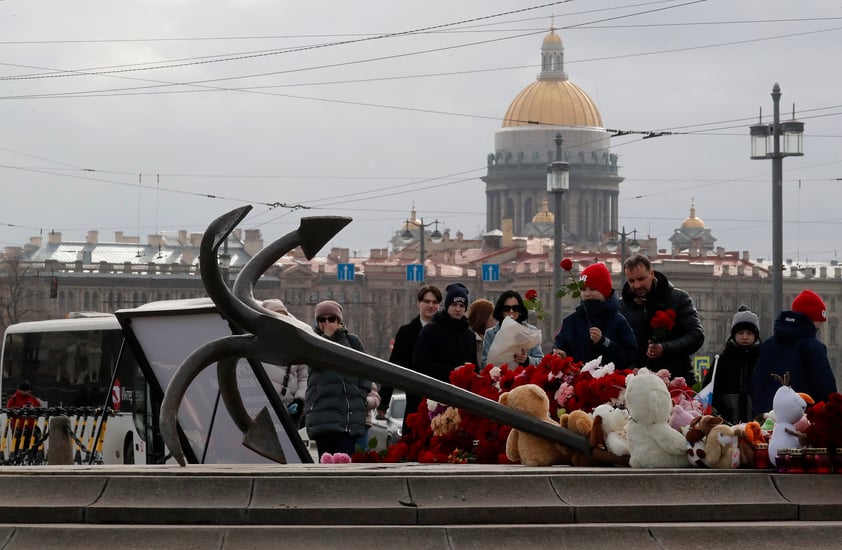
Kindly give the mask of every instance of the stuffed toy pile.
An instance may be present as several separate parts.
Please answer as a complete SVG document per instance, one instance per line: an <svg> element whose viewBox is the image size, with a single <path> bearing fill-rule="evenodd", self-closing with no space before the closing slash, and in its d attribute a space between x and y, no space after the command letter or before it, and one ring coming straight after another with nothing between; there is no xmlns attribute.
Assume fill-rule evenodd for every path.
<svg viewBox="0 0 842 550"><path fill-rule="evenodd" d="M666 386L663 380L645 368L641 368L636 375L631 375L627 378L625 394L626 405L630 416L628 428L628 436L630 455L630 466L634 468L675 468L688 466L685 437L669 425L670 414L673 408L673 404Z"/></svg>

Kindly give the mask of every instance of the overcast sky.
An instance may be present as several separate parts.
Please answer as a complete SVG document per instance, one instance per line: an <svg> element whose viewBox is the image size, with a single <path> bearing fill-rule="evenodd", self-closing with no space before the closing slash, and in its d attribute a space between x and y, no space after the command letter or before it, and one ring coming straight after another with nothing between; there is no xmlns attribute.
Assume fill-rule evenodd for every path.
<svg viewBox="0 0 842 550"><path fill-rule="evenodd" d="M540 46L553 18L565 46L565 71L597 104L607 129L677 132L648 140L636 134L611 139L623 175L619 208L620 226L659 238L660 247L689 213L690 202L726 250L750 250L753 256L771 257L771 160L751 160L748 126L772 113L771 87L780 82L782 120L795 116L805 122L805 157L784 159L784 258L814 261L836 259L842 194L842 70L842 3L825 0L724 0L691 1L577 0L544 4L493 0L309 1L249 0L0 0L0 242L9 247L54 229L69 239L83 239L87 230L100 229L100 240L112 240L114 231L143 236L169 230L202 231L216 215L247 202L256 207L241 227L261 229L267 242L296 227L303 215L351 215L355 221L331 242L366 256L370 248L384 247L414 203L420 215L473 238L485 229L485 186L480 180L508 104L539 72Z"/></svg>

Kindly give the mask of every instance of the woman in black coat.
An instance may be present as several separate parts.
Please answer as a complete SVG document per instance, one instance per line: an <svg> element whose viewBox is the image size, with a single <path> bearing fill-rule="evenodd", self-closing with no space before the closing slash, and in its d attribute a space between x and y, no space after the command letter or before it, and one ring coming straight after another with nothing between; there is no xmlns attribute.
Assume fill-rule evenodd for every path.
<svg viewBox="0 0 842 550"><path fill-rule="evenodd" d="M318 454L343 452L349 455L354 453L356 440L366 431L367 399L372 386L371 381L329 370L310 367L305 403L306 412L305 419L308 436L316 442ZM326 338L342 345L364 352L362 343L356 335L349 333L343 324L342 308L337 302L325 301L316 305L316 332Z"/></svg>

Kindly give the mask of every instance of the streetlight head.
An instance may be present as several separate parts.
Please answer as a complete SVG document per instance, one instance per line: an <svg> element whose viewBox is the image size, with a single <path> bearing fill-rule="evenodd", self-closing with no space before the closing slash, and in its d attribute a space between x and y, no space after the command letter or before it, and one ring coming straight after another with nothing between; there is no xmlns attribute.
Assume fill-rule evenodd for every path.
<svg viewBox="0 0 842 550"><path fill-rule="evenodd" d="M402 232L401 237L402 241L406 244L410 243L414 240L414 236L410 230L410 223L407 219L405 226L405 230Z"/></svg>
<svg viewBox="0 0 842 550"><path fill-rule="evenodd" d="M608 240L605 244L605 249L612 253L617 251L619 247L617 240L613 237L612 238Z"/></svg>
<svg viewBox="0 0 842 550"><path fill-rule="evenodd" d="M641 245L637 240L637 238L633 239L629 245L629 249L632 254L636 254L641 249Z"/></svg>
<svg viewBox="0 0 842 550"><path fill-rule="evenodd" d="M781 151L784 155L791 156L803 156L803 145L804 123L793 119L794 120L785 121L780 124L783 141Z"/></svg>
<svg viewBox="0 0 842 550"><path fill-rule="evenodd" d="M569 189L569 173L570 167L569 163L560 161L554 161L547 167L547 192L562 192Z"/></svg>
<svg viewBox="0 0 842 550"><path fill-rule="evenodd" d="M771 153L770 148L772 133L772 129L770 125L761 123L750 126L751 146L751 159L769 159Z"/></svg>
<svg viewBox="0 0 842 550"><path fill-rule="evenodd" d="M430 238L433 243L440 243L443 239L442 233L438 229L438 225L439 223L437 219L434 223L436 228L430 233Z"/></svg>

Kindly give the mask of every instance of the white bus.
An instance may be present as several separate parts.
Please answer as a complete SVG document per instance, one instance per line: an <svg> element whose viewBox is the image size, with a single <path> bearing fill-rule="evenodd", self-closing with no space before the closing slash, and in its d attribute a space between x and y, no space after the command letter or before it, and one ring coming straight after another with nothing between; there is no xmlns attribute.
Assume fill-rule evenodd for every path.
<svg viewBox="0 0 842 550"><path fill-rule="evenodd" d="M172 460L161 439L158 418L163 393L177 369L192 351L211 340L232 334L231 326L208 298L154 302L113 314L78 314L66 319L19 323L8 327L4 336L2 355L1 405L5 406L23 379L30 383L32 393L46 409L103 408L106 404L116 412L107 420L101 460L106 464L154 464ZM206 368L191 385L184 398L178 416L184 449L191 463L273 463L242 445L243 435L221 402L215 368ZM257 380L250 362L241 358L237 365L237 381L244 407L253 418L264 406L268 409L287 463L310 462L312 458L306 446L296 434L291 437L284 429L275 408ZM5 460L12 455L10 435L0 452ZM91 451L89 444L91 433L79 430L81 442ZM5 411L0 416L0 432L8 424Z"/></svg>
<svg viewBox="0 0 842 550"><path fill-rule="evenodd" d="M29 381L33 395L39 399L45 409L70 411L103 409L106 405L116 413L106 420L101 458L104 464L144 464L149 460L147 442L147 387L134 355L125 342L120 325L113 314L79 315L74 318L20 323L9 326L5 331L0 359L2 374L0 393L4 408L22 380ZM93 432L95 413L88 416L79 415L89 432L76 431L89 453L94 451L88 444ZM10 436L3 439L8 442L2 456L11 457ZM0 417L0 430L8 426L5 410Z"/></svg>

